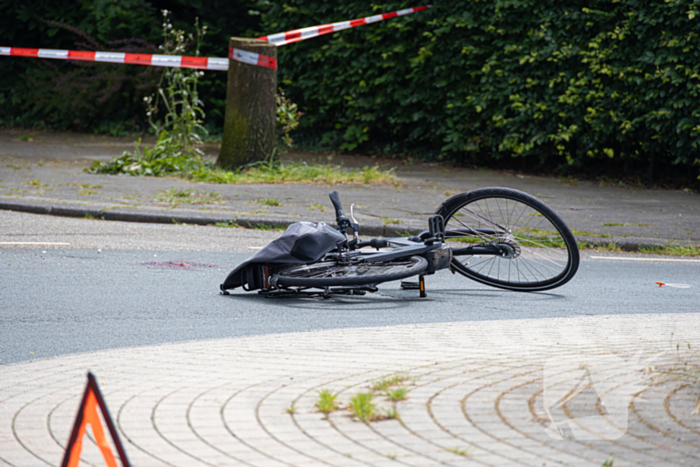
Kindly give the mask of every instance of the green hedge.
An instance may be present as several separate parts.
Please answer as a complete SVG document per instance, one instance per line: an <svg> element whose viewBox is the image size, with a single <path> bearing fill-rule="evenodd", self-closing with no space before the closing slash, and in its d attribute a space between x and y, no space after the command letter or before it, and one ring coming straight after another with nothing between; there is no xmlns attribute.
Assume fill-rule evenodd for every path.
<svg viewBox="0 0 700 467"><path fill-rule="evenodd" d="M619 0L574 2L512 0L472 1L442 0L430 10L281 47L279 80L304 113L296 140L341 151L406 153L470 163L521 157L526 161L568 166L589 166L605 161L646 165L698 164L700 135L700 22L698 0L658 1ZM57 0L52 2L0 0L2 46L156 52L160 39L160 7L171 9L178 28L191 29L195 15L211 28L203 55L224 56L228 36L265 34L418 6L417 0L370 3L358 1L287 0L283 2L172 0L164 3L141 0ZM0 57L0 125L44 125L48 127L118 131L143 125L143 96L153 91L160 72L154 68L9 57ZM225 73L208 72L200 88L211 127L222 125L225 93Z"/></svg>
<svg viewBox="0 0 700 467"><path fill-rule="evenodd" d="M333 149L359 152L384 151L422 152L466 162L515 156L567 165L583 165L609 159L670 164L698 164L700 136L700 17L698 1L589 0L569 2L534 0L457 1L443 0L430 10L281 47L279 79L304 113L301 132ZM391 11L419 4L400 1L369 6L361 1L288 0L271 8L263 17L263 29L268 33Z"/></svg>

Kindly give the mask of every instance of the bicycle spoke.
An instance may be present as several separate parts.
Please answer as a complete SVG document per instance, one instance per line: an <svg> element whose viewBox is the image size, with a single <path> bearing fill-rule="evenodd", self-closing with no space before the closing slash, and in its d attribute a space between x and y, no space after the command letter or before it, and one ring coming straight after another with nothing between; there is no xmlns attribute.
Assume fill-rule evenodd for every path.
<svg viewBox="0 0 700 467"><path fill-rule="evenodd" d="M494 245L506 253L509 243L513 252L506 256L462 255L456 259L462 266L476 275L506 282L527 284L547 281L564 273L567 269L569 262L569 255L565 248L565 242L561 234L552 222L535 208L517 199L495 196L482 198L462 206L446 218L446 230L460 233L446 236L448 241L459 242L476 245ZM485 234L477 229L489 229L497 232L491 234Z"/></svg>

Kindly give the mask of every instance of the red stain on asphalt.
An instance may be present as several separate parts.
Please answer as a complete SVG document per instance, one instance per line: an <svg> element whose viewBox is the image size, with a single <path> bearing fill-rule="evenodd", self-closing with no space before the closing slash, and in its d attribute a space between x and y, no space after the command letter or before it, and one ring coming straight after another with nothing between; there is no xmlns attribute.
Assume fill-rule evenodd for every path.
<svg viewBox="0 0 700 467"><path fill-rule="evenodd" d="M173 269L182 269L205 268L211 268L217 266L198 263L181 261L167 261L165 262L149 262L141 263L142 265L149 266L164 268Z"/></svg>

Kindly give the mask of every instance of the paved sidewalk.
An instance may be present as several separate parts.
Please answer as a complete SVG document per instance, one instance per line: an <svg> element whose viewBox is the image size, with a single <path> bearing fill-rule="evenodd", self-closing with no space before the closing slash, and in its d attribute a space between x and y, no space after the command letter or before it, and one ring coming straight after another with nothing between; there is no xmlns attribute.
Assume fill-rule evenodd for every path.
<svg viewBox="0 0 700 467"><path fill-rule="evenodd" d="M401 180L401 185L315 185L311 184L229 185L190 183L179 179L98 175L82 172L96 160L108 160L133 147L131 139L66 134L34 133L22 136L18 131L0 131L0 209L81 217L89 216L108 219L153 222L206 224L235 220L242 226L282 225L301 220L333 222L334 218L327 192L338 190L345 205L355 204L364 235L386 235L426 229L427 218L448 196L480 187L503 186L515 188L537 196L559 213L581 240L616 243L628 250L636 250L639 245L664 244L670 241L686 244L700 244L700 195L678 191L642 190L614 187L603 187L591 182L567 182L554 178L536 177L426 165L398 165L396 172ZM157 199L159 193L172 188L221 193L221 202L207 205L173 205ZM373 165L376 161L369 158L335 157L332 162L350 166ZM282 206L268 206L260 201L266 198L276 198ZM310 159L316 156L297 154L289 157ZM216 155L217 147L209 147L209 153ZM396 161L381 161L387 164L401 164Z"/></svg>
<svg viewBox="0 0 700 467"><path fill-rule="evenodd" d="M678 375L696 372L700 365L697 350L700 315L694 314L665 314L485 321L350 329L231 338L106 351L0 366L0 466L59 465L89 370L95 374L133 465L207 466L220 465L278 466L441 465L510 466L600 466L611 457L615 466L687 466L700 464L700 417L694 411L698 387ZM380 412L395 407L399 418L365 423L354 420L347 408L353 395L370 391L373 384L398 374L406 377L407 399L391 404L379 390L375 396ZM340 408L326 419L314 408L321 388L337 392ZM95 444L86 438L83 456L86 465L104 465ZM583 382L583 392L572 393ZM557 405L560 397L574 396Z"/></svg>

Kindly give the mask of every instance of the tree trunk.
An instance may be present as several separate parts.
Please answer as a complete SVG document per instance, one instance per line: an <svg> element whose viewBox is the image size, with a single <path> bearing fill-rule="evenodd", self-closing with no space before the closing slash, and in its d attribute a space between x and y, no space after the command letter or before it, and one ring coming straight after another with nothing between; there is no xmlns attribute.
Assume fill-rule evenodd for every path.
<svg viewBox="0 0 700 467"><path fill-rule="evenodd" d="M275 98L277 83L276 69L232 60L229 53L229 62L226 109L221 150L216 165L229 170L233 170L243 165L269 158L277 144L276 119L276 107ZM276 46L260 40L233 37L229 40L231 48L255 53L276 59Z"/></svg>

